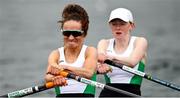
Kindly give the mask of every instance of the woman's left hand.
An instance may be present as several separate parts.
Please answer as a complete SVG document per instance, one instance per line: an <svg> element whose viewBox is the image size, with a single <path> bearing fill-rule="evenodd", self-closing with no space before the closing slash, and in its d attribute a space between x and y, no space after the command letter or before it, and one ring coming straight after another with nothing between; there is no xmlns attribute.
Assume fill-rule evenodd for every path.
<svg viewBox="0 0 180 98"><path fill-rule="evenodd" d="M49 65L48 72L49 73L53 75L59 75L61 73L59 72L64 70L61 66L61 68L51 65Z"/></svg>

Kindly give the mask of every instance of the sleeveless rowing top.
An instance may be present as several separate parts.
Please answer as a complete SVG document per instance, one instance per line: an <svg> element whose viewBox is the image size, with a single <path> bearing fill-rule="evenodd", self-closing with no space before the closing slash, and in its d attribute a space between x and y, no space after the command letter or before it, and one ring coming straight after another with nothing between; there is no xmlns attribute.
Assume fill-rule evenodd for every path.
<svg viewBox="0 0 180 98"><path fill-rule="evenodd" d="M142 77L138 76L128 72L124 71L117 67L113 67L115 66L108 65L111 66L112 70L112 73L110 73L110 72L105 75L105 76L106 83L114 83L129 84L134 84L141 85L142 81ZM109 44L107 49L106 52L108 54L115 55L121 57L126 57L130 56L131 52L132 53L134 46L135 39L138 37L132 36L130 40L129 44L127 48L123 53L119 54L115 53L114 48L115 39L111 39L109 40ZM141 60L133 69L138 70L143 72L144 70L145 65L144 64Z"/></svg>
<svg viewBox="0 0 180 98"><path fill-rule="evenodd" d="M66 86L59 87L55 87L56 95L64 94L68 93L72 94L70 93L82 93L93 94L94 96L95 92L95 87L79 82L73 79L71 79L67 78L67 81L68 85ZM64 55L64 47L58 48L59 54L60 52L59 65L61 65L62 64L75 67L83 67L83 66L85 59L85 52L87 48L86 44L85 46L84 44L83 46L78 57L75 62L71 63L67 63ZM94 81L96 80L96 75L94 74L91 80L95 80Z"/></svg>

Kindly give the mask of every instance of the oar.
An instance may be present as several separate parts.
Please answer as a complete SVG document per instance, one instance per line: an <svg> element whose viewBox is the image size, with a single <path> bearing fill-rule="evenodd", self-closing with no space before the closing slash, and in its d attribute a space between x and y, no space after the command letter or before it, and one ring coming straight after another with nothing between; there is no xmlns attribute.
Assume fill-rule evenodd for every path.
<svg viewBox="0 0 180 98"><path fill-rule="evenodd" d="M126 91L115 88L101 83L97 82L81 77L74 74L63 71L62 70L59 74L59 75L69 78L74 79L80 82L94 86L102 89L106 88L106 89L114 91L118 93L123 94L134 97L136 97L140 96ZM0 96L1 97L21 97L29 95L42 91L55 87L54 86L52 82L48 82L50 83L46 83L45 85L40 86L30 87L25 89L12 92L5 95Z"/></svg>
<svg viewBox="0 0 180 98"><path fill-rule="evenodd" d="M109 86L105 84L104 84L94 81L81 77L74 74L65 72L66 71L62 71L61 70L60 75L63 75L65 77L77 80L77 81L87 84L97 87L97 88L106 89L116 92L120 94L122 94L132 97L138 97L140 96L135 94L119 89L115 88L111 86Z"/></svg>
<svg viewBox="0 0 180 98"><path fill-rule="evenodd" d="M120 64L117 63L110 60L105 60L104 63L117 67L127 72L129 72L136 75L140 76L146 79L157 83L165 86L171 88L175 90L180 91L180 86L174 84L163 80L161 80L157 78L153 77L150 75L140 71L133 69L130 67Z"/></svg>
<svg viewBox="0 0 180 98"><path fill-rule="evenodd" d="M16 97L21 97L33 94L46 90L54 87L53 82L49 82L45 84L44 85L31 87L20 90L15 91L1 96L0 97L9 97L7 98Z"/></svg>

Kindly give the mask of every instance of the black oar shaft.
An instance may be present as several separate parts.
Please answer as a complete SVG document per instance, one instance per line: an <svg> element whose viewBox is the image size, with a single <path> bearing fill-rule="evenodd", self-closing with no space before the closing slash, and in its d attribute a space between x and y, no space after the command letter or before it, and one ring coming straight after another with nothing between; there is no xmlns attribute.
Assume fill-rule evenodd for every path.
<svg viewBox="0 0 180 98"><path fill-rule="evenodd" d="M180 86L178 86L172 83L162 80L159 79L151 76L152 75L145 74L144 78L152 81L160 84L173 89L179 91L180 91Z"/></svg>
<svg viewBox="0 0 180 98"><path fill-rule="evenodd" d="M0 96L2 97L21 97L33 94L38 92L43 91L47 89L45 85L40 86L31 87L24 89L12 92L5 95Z"/></svg>
<svg viewBox="0 0 180 98"><path fill-rule="evenodd" d="M60 71L59 75L69 78L76 80L82 83L88 84L92 86L94 86L98 88L104 89L105 88L112 91L116 92L120 94L123 94L127 96L134 97L138 97L140 96L135 94L119 89L118 89L114 87L109 86L95 81L93 81L89 79L84 78L76 75L72 73L69 73L64 71Z"/></svg>
<svg viewBox="0 0 180 98"><path fill-rule="evenodd" d="M20 90L15 91L1 96L0 97L10 97L8 98L15 97L22 97L33 94L43 91L49 89L53 87L53 83L51 82L45 84L44 85L31 87Z"/></svg>
<svg viewBox="0 0 180 98"><path fill-rule="evenodd" d="M145 73L137 70L133 69L130 67L116 63L110 60L105 60L104 63L117 67L127 72L129 72L133 74L137 75L149 80L157 83L165 86L173 89L176 90L180 91L180 86L178 86L172 83L162 80L159 79L151 76L151 75Z"/></svg>
<svg viewBox="0 0 180 98"><path fill-rule="evenodd" d="M119 89L106 85L105 84L104 88L118 93L121 94L126 95L130 97L140 97L140 96L126 91Z"/></svg>
<svg viewBox="0 0 180 98"><path fill-rule="evenodd" d="M76 75L71 73L68 73L66 77L77 80L77 81L87 84L94 86L98 88L104 89L105 88L112 91L117 92L117 93L126 95L132 97L139 97L139 95L134 94L123 90L112 87L98 82L87 79Z"/></svg>

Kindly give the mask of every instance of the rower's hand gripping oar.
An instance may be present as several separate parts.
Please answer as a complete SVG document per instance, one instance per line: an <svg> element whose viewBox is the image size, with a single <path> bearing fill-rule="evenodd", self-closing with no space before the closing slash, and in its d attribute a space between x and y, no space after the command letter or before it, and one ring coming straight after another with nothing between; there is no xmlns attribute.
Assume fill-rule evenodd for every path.
<svg viewBox="0 0 180 98"><path fill-rule="evenodd" d="M128 95L126 96L136 97L140 96L126 91L115 88L101 83L97 82L81 77L74 74L63 71L61 71L60 70L59 75L69 78L74 79L80 82L94 86L102 89L106 89L114 91L118 93ZM49 82L41 86L37 86L31 87L24 89L12 92L5 95L0 96L1 97L21 97L29 95L42 91L49 89L54 87L54 86L53 82Z"/></svg>
<svg viewBox="0 0 180 98"><path fill-rule="evenodd" d="M130 67L123 65L117 63L107 59L107 60L104 61L104 63L111 65L115 67L117 67L127 72L129 72L136 75L140 76L144 78L152 81L165 86L171 88L175 90L180 91L180 86L178 86L172 83L162 80L159 79L151 76L151 75L145 73L137 70L133 69Z"/></svg>

